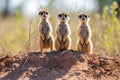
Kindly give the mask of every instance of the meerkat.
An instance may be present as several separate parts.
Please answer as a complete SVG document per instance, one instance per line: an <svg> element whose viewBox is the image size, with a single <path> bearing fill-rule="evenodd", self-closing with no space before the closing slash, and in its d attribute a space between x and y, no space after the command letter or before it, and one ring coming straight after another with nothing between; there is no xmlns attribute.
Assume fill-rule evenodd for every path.
<svg viewBox="0 0 120 80"><path fill-rule="evenodd" d="M71 44L70 33L70 28L68 24L69 19L69 15L66 13L59 13L57 17L58 17L58 20L59 22L56 28L56 34L55 47L57 51L61 51L70 49Z"/></svg>
<svg viewBox="0 0 120 80"><path fill-rule="evenodd" d="M53 49L53 38L51 25L49 21L48 20L50 16L50 15L47 10L41 10L40 12L39 10L40 21L38 26L39 28L39 35L40 33L39 38L39 45L41 53L43 53L43 49L48 49L49 47L52 51Z"/></svg>
<svg viewBox="0 0 120 80"><path fill-rule="evenodd" d="M88 53L92 53L93 47L91 40L91 31L90 27L88 23L90 18L88 17L91 17L87 14L82 13L78 15L78 18L80 22L80 25L78 27L78 36L77 49L78 52Z"/></svg>

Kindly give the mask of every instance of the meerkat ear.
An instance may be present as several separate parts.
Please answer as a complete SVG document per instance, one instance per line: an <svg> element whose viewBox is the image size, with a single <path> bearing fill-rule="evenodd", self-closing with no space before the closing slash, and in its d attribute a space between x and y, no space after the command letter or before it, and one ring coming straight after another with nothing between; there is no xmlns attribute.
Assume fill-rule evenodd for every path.
<svg viewBox="0 0 120 80"><path fill-rule="evenodd" d="M48 18L50 18L50 14L48 12Z"/></svg>
<svg viewBox="0 0 120 80"><path fill-rule="evenodd" d="M69 17L70 17L70 14L66 15Z"/></svg>
<svg viewBox="0 0 120 80"><path fill-rule="evenodd" d="M70 19L70 15L68 13L67 17L68 15L68 19Z"/></svg>
<svg viewBox="0 0 120 80"><path fill-rule="evenodd" d="M70 15L68 13L67 17L68 21L70 19Z"/></svg>
<svg viewBox="0 0 120 80"><path fill-rule="evenodd" d="M89 13L87 16L90 18L90 17Z"/></svg>

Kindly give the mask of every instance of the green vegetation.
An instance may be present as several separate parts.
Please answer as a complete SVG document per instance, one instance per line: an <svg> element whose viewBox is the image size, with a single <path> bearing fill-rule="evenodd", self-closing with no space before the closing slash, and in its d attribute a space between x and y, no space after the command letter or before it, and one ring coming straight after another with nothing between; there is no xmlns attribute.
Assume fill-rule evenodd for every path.
<svg viewBox="0 0 120 80"><path fill-rule="evenodd" d="M120 40L120 31L119 33L120 29L120 23L118 18L117 17L117 13L116 8L117 10L118 6L116 2L113 2L111 6L112 7L104 6L102 15L97 14L94 16L94 20L97 19L97 21L93 22L91 22L95 25L92 25L96 27L94 28L93 29L93 36L94 34L93 39L94 39L93 42L95 46L94 47L96 48L95 51L100 52L102 54L113 54L111 55L115 54L119 54L120 53L119 48L120 50L120 42L119 44ZM96 24L94 24L95 22Z"/></svg>

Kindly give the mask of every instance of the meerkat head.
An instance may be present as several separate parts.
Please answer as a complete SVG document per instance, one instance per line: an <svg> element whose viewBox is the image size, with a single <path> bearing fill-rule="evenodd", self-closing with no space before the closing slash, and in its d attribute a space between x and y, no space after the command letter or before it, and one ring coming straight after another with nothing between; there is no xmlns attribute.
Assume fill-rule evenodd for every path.
<svg viewBox="0 0 120 80"><path fill-rule="evenodd" d="M45 20L49 18L49 14L47 10L41 10L40 12L39 10L39 15L41 20Z"/></svg>
<svg viewBox="0 0 120 80"><path fill-rule="evenodd" d="M67 22L69 19L69 14L65 13L59 13L58 16L59 21L63 23Z"/></svg>
<svg viewBox="0 0 120 80"><path fill-rule="evenodd" d="M89 21L90 16L88 14L82 13L78 15L79 21L84 24L88 23Z"/></svg>

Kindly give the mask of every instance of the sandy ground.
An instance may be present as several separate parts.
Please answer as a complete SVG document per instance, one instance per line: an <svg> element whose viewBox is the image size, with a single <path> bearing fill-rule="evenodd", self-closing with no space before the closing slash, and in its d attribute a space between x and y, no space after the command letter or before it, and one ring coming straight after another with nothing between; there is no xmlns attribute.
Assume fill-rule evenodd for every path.
<svg viewBox="0 0 120 80"><path fill-rule="evenodd" d="M12 57L7 56L3 58L0 59L0 80L120 80L120 56L116 56L110 57L104 56L104 57L99 55L83 54L77 53L76 51L70 50L68 51L63 51L59 52L55 51L51 52L46 52L45 54L47 55L43 58L40 58L39 55L41 53L37 52L32 52L25 55L19 55Z"/></svg>

